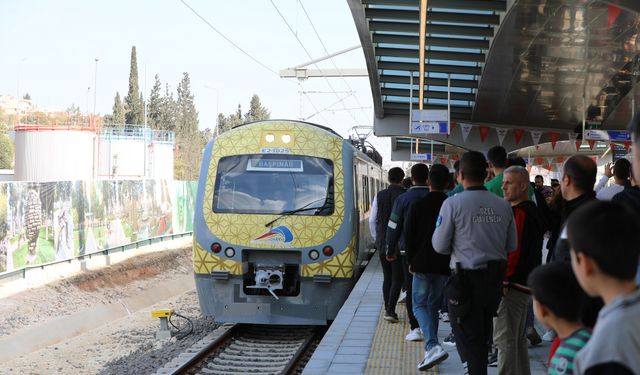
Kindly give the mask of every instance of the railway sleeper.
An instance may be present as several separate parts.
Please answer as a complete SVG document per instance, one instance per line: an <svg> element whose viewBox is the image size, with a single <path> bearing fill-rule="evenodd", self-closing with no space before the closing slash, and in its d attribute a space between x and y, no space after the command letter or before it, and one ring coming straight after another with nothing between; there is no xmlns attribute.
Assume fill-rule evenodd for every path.
<svg viewBox="0 0 640 375"><path fill-rule="evenodd" d="M284 353L275 353L270 350L256 350L250 351L243 349L228 348L228 349L224 351L225 354L241 356L247 357L248 356L259 356L270 355L274 356L285 357L289 355L288 353L292 353L294 350Z"/></svg>
<svg viewBox="0 0 640 375"><path fill-rule="evenodd" d="M220 364L215 364L209 363L206 368L213 370L218 371L225 374L230 372L235 371L247 373L267 373L280 374L284 370L285 366L266 366L258 368L245 366L238 364L228 364L224 365Z"/></svg>
<svg viewBox="0 0 640 375"><path fill-rule="evenodd" d="M225 353L221 353L215 358L222 361L224 360L228 361L249 362L255 362L286 363L291 357L291 355L286 356L284 355L274 355L267 358L263 357L254 357L250 356L236 355ZM294 352L290 354L295 354Z"/></svg>

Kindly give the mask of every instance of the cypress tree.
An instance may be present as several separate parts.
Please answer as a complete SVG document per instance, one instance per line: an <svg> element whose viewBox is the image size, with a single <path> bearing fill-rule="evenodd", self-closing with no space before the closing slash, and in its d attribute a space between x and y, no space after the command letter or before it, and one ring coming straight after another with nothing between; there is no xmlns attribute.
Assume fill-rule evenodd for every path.
<svg viewBox="0 0 640 375"><path fill-rule="evenodd" d="M248 111L245 115L245 122L249 122L262 120L266 120L270 118L270 112L261 104L259 96L256 94L254 94L251 99L250 103L250 107Z"/></svg>
<svg viewBox="0 0 640 375"><path fill-rule="evenodd" d="M193 95L190 91L190 79L188 73L184 72L183 77L177 88L178 97L177 98L177 109L176 128L176 132L185 135L192 133L198 130L198 114L195 108Z"/></svg>
<svg viewBox="0 0 640 375"><path fill-rule="evenodd" d="M147 121L149 126L153 129L161 129L160 123L162 116L162 111L163 99L161 96L161 84L158 73L154 78L154 84L150 93L148 106L147 109Z"/></svg>
<svg viewBox="0 0 640 375"><path fill-rule="evenodd" d="M143 105L140 99L140 94L138 80L138 75L136 51L136 47L132 45L131 54L129 88L127 96L125 98L126 124L143 124Z"/></svg>
<svg viewBox="0 0 640 375"><path fill-rule="evenodd" d="M119 92L117 92L114 101L112 119L111 119L113 124L120 126L124 126L126 120L125 119L125 111L123 103L120 97Z"/></svg>

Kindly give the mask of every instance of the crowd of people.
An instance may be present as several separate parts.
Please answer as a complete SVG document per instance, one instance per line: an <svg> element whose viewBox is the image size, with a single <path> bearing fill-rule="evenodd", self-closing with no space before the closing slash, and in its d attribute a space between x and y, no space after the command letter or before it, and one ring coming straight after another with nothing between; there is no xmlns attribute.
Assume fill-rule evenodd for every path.
<svg viewBox="0 0 640 375"><path fill-rule="evenodd" d="M370 220L370 229L375 239L383 271L384 320L392 324L399 321L396 311L401 289L407 293L406 305L410 328L406 341L424 341L425 357L417 366L420 371L436 366L449 358L438 337L439 320L450 323L452 334L443 341L455 346L467 374L487 374L487 366L496 365L500 374L531 375L528 345L540 344L541 339L534 325L534 315L548 330L544 336L553 340L549 353L548 374L640 374L640 295L638 269L640 250L640 190L632 176L640 176L640 118L638 114L631 123L632 145L631 160L621 159L604 167L604 176L596 183L597 165L591 158L578 154L566 159L559 178L546 187L542 176L535 176L532 182L523 158L508 158L505 148L494 146L485 154L474 151L466 152L456 164L453 177L445 166L418 164L411 166L409 188L401 168L392 168L388 173L389 187L375 195Z"/></svg>

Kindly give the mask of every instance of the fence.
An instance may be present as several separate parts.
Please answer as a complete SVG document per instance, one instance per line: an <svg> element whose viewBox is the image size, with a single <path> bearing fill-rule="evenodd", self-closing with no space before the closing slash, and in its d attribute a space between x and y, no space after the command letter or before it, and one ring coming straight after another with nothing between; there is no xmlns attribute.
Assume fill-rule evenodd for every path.
<svg viewBox="0 0 640 375"><path fill-rule="evenodd" d="M26 182L14 182L0 183L0 275L17 271L94 255L123 250L151 240L186 234L192 232L196 182L157 180L91 180L87 181L65 181L38 183Z"/></svg>

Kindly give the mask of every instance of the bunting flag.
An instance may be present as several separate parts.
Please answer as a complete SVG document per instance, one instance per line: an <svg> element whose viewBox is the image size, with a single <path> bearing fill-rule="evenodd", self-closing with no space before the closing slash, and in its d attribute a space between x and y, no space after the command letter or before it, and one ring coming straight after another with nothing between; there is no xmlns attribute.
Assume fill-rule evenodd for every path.
<svg viewBox="0 0 640 375"><path fill-rule="evenodd" d="M534 145L537 146L538 146L540 140L543 132L541 131L530 131Z"/></svg>
<svg viewBox="0 0 640 375"><path fill-rule="evenodd" d="M453 154L451 157L452 160L457 161L460 159L460 155L458 154Z"/></svg>
<svg viewBox="0 0 640 375"><path fill-rule="evenodd" d="M588 142L590 150L593 150L594 146L596 141L592 140L588 140L587 142Z"/></svg>
<svg viewBox="0 0 640 375"><path fill-rule="evenodd" d="M629 141L624 141L623 143L625 147L627 153L629 153L630 145L631 147L631 142Z"/></svg>
<svg viewBox="0 0 640 375"><path fill-rule="evenodd" d="M578 135L578 134L571 132L567 134L570 141L574 142L574 143L576 147L576 151L579 151L582 141L577 139Z"/></svg>
<svg viewBox="0 0 640 375"><path fill-rule="evenodd" d="M555 147L558 140L560 136L560 133L556 132L550 132L549 135L553 151L554 149L555 151Z"/></svg>
<svg viewBox="0 0 640 375"><path fill-rule="evenodd" d="M550 172L552 171L552 167L550 163L546 163L544 167L546 169Z"/></svg>
<svg viewBox="0 0 640 375"><path fill-rule="evenodd" d="M479 126L479 130L481 141L482 142L484 142L489 134L490 128L486 126Z"/></svg>
<svg viewBox="0 0 640 375"><path fill-rule="evenodd" d="M439 160L440 160L440 164L445 165L446 165L446 164L448 160L448 156L446 155L442 155Z"/></svg>
<svg viewBox="0 0 640 375"><path fill-rule="evenodd" d="M514 129L513 132L515 140L515 144L518 145L522 139L523 136L525 132L523 129Z"/></svg>
<svg viewBox="0 0 640 375"><path fill-rule="evenodd" d="M610 143L609 148L610 146L610 150L613 154L615 151L615 145L614 143Z"/></svg>
<svg viewBox="0 0 640 375"><path fill-rule="evenodd" d="M556 160L558 164L559 163L561 164L565 161L565 157L563 156L558 156Z"/></svg>
<svg viewBox="0 0 640 375"><path fill-rule="evenodd" d="M621 12L621 8L617 6L610 4L608 6L608 28L610 28L617 18Z"/></svg>
<svg viewBox="0 0 640 375"><path fill-rule="evenodd" d="M450 131L454 130L455 129L457 124L455 123L457 122L451 121L450 122Z"/></svg>
<svg viewBox="0 0 640 375"><path fill-rule="evenodd" d="M535 160L535 164L538 165L542 165L544 163L544 159L541 157L536 157Z"/></svg>
<svg viewBox="0 0 640 375"><path fill-rule="evenodd" d="M455 160L451 159L449 160L450 168L450 169L454 169Z"/></svg>
<svg viewBox="0 0 640 375"><path fill-rule="evenodd" d="M498 128L496 129L499 142L500 145L502 145L504 140L507 134L508 130L509 129L502 128Z"/></svg>
<svg viewBox="0 0 640 375"><path fill-rule="evenodd" d="M460 126L463 138L463 142L467 142L466 141L470 133L473 126L471 124L461 123Z"/></svg>

